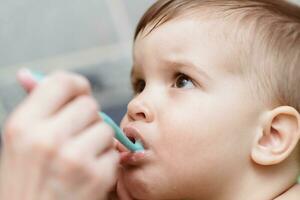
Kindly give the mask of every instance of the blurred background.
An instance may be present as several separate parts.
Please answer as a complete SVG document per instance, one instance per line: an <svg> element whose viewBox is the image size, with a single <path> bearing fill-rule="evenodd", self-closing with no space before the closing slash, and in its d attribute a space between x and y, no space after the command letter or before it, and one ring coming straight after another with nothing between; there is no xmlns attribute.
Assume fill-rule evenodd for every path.
<svg viewBox="0 0 300 200"><path fill-rule="evenodd" d="M46 74L59 69L71 70L83 74L91 81L95 95L104 110L118 122L126 109L126 105L130 98L131 94L129 80L129 75L131 64L131 50L133 31L139 19L147 8L155 1L152 0L50 0L0 0L0 118L0 129L8 114L25 96L24 92L16 82L15 74L19 68L26 67ZM299 4L300 0L292 0Z"/></svg>
<svg viewBox="0 0 300 200"><path fill-rule="evenodd" d="M2 127L6 117L11 111L26 95L17 83L15 75L18 68L25 67L42 72L46 74L59 69L70 70L83 74L91 81L95 95L104 111L111 115L118 122L126 109L126 104L129 100L131 95L129 77L131 62L131 50L133 33L138 20L154 0L50 0L0 0L0 118L0 127Z"/></svg>

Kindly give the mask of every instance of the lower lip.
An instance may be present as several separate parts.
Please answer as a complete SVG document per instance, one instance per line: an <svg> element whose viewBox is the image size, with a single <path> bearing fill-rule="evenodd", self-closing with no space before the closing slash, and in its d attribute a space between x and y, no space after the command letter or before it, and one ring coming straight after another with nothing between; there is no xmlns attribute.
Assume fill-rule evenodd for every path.
<svg viewBox="0 0 300 200"><path fill-rule="evenodd" d="M145 162L147 157L148 157L148 152L142 151L144 152L121 152L121 156L120 163L121 164L125 166L127 165L132 166L136 166L141 164Z"/></svg>

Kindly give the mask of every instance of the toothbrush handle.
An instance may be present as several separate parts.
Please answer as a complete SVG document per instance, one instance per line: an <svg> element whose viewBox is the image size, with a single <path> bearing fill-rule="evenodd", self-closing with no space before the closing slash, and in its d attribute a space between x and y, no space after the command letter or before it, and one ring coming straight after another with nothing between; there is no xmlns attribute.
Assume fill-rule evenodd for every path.
<svg viewBox="0 0 300 200"><path fill-rule="evenodd" d="M99 114L106 123L110 125L113 129L115 133L115 138L131 151L140 151L144 150L144 149L141 143L137 141L135 144L130 141L122 131L116 124L109 116L102 112L99 113Z"/></svg>

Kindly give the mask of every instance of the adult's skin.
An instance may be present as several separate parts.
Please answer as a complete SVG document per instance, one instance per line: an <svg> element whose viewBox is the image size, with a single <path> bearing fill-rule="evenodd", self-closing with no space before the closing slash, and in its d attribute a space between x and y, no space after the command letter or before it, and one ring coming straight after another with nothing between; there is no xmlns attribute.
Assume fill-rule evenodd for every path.
<svg viewBox="0 0 300 200"><path fill-rule="evenodd" d="M8 119L4 126L2 138L3 143L1 155L0 198L2 200L81 200L105 199L108 192L115 183L117 174L117 168L119 160L119 155L113 147L113 131L109 126L102 122L98 115L99 108L91 93L90 85L86 79L76 74L61 72L50 75L37 85L28 72L24 70L18 73L18 78L22 85L30 94L15 110Z"/></svg>

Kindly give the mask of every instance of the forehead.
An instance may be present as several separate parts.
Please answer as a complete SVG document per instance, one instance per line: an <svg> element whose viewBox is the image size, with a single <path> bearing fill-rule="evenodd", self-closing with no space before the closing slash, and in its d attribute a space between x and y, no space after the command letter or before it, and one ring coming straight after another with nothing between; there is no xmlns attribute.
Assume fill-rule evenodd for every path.
<svg viewBox="0 0 300 200"><path fill-rule="evenodd" d="M233 44L233 42L230 38L224 21L214 19L205 20L195 17L185 17L171 20L157 27L149 33L152 28L151 26L147 27L137 38L134 44L134 66L138 66L149 65L154 66L165 61L188 60L196 65L203 66L217 66L224 70L233 70L233 68L229 68L228 65L232 67L237 65L236 61L237 51L237 44Z"/></svg>

